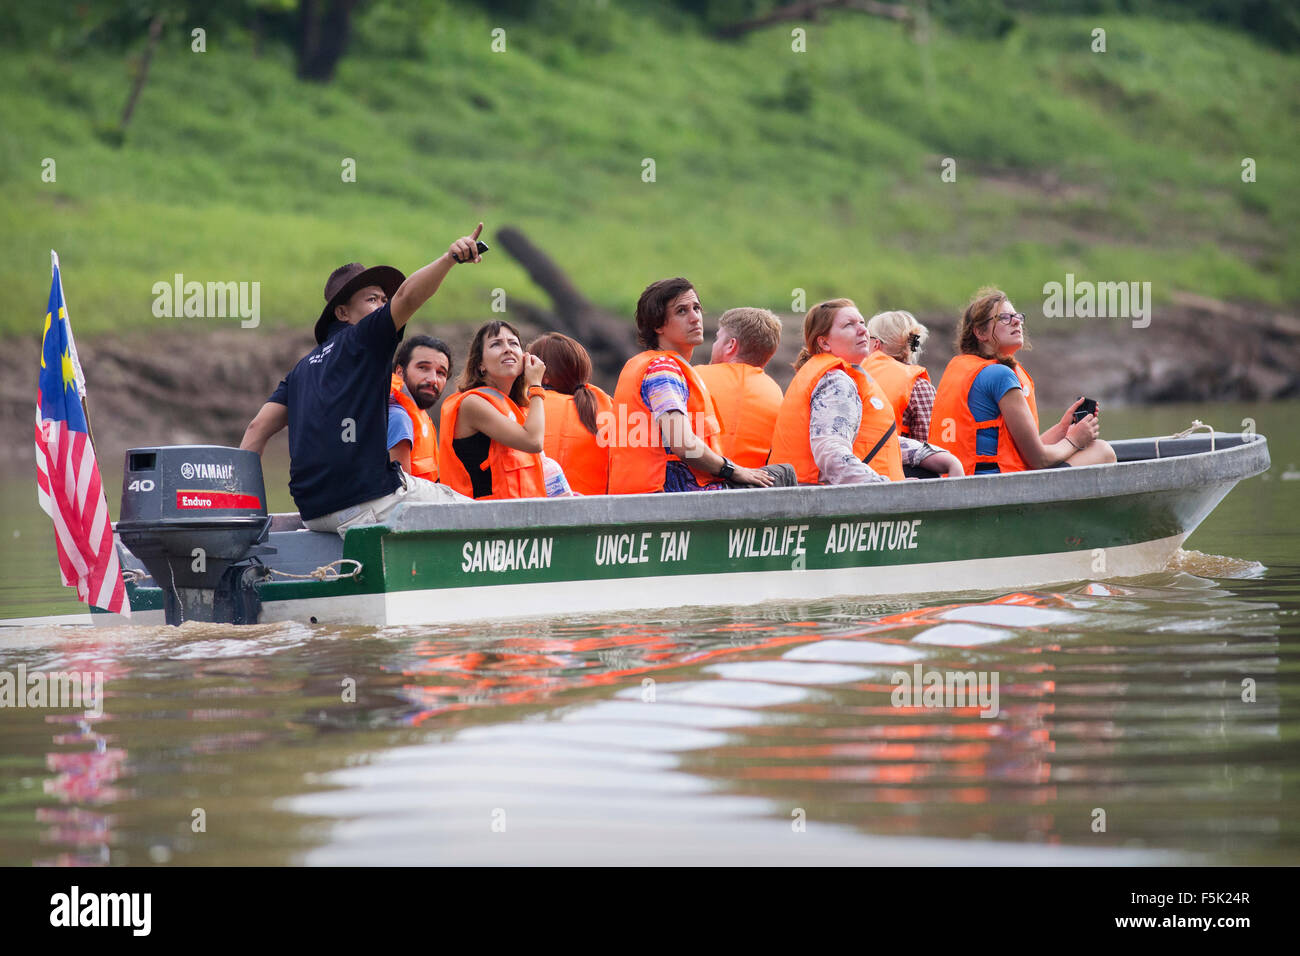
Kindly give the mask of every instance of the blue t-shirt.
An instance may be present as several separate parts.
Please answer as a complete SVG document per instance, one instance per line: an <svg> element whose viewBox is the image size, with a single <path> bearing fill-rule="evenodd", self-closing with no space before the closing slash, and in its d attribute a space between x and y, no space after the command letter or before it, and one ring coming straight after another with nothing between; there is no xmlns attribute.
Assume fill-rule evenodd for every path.
<svg viewBox="0 0 1300 956"><path fill-rule="evenodd" d="M414 445L414 427L410 416L401 405L390 400L387 415L387 447L390 451L395 445L404 440Z"/></svg>
<svg viewBox="0 0 1300 956"><path fill-rule="evenodd" d="M290 456L290 491L304 521L391 494L400 486L399 466L388 458L386 414L390 389L393 351L403 335L395 326L387 303L351 326L336 322L326 342L316 347L295 366L268 400L287 406Z"/></svg>
<svg viewBox="0 0 1300 956"><path fill-rule="evenodd" d="M994 363L981 370L975 378L967 396L968 406L975 421L988 421L998 418L1001 414L999 403L1008 391L1022 386L1015 372L1006 365ZM982 456L996 456L998 452L998 429L993 427L977 429L976 442L976 453ZM998 472L999 468L994 463L978 463L975 473Z"/></svg>

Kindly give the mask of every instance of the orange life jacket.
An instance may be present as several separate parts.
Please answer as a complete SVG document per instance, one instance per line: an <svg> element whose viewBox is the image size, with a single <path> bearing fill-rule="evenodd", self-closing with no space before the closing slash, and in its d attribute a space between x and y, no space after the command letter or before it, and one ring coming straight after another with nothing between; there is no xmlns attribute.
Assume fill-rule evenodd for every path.
<svg viewBox="0 0 1300 956"><path fill-rule="evenodd" d="M1006 427L1005 419L1000 412L996 418L986 421L976 421L969 406L969 394L977 374L997 360L970 354L959 354L949 362L938 385L932 413L930 436L960 460L966 475L975 475L977 463L991 462L997 464L1002 473L1030 470ZM1014 369L1031 412L1036 430L1039 422L1032 377L1018 364ZM977 454L977 433L979 429L997 427L997 455L985 456Z"/></svg>
<svg viewBox="0 0 1300 956"><path fill-rule="evenodd" d="M545 417L544 453L559 463L573 491L586 495L607 494L610 468L610 449L608 439L602 440L596 435L588 431L579 418L574 396L548 389L544 394ZM594 399L598 425L612 416L613 399L597 386L587 386Z"/></svg>
<svg viewBox="0 0 1300 956"><path fill-rule="evenodd" d="M864 368L882 389L892 405L898 425L900 435L911 437L911 430L903 424L904 413L910 401L915 382L922 378L929 379L928 370L923 366L904 363L879 350L870 354L863 364Z"/></svg>
<svg viewBox="0 0 1300 956"><path fill-rule="evenodd" d="M819 484L821 476L812 454L810 436L812 394L824 375L837 369L848 374L856 386L864 409L852 447L855 455L862 459L872 450L895 422L893 409L886 395L870 376L833 355L823 353L811 357L796 374L786 392L774 429L771 461L794 465L800 484ZM886 440L868 464L875 471L895 481L904 480L901 449L896 430Z"/></svg>
<svg viewBox="0 0 1300 956"><path fill-rule="evenodd" d="M773 428L783 397L780 386L760 368L742 363L720 363L693 367L715 400L722 429L720 440L722 453L737 464L747 468L759 468L768 463Z"/></svg>
<svg viewBox="0 0 1300 956"><path fill-rule="evenodd" d="M541 455L517 450L491 439L488 454L481 468L491 471L492 493L479 500L539 497L546 497L545 478ZM510 398L493 388L479 387L447 397L442 406L439 445L442 482L463 495L473 497L472 483L468 472L453 448L453 443L460 406L466 397L472 394L478 395L487 401L500 413L513 419L522 426L527 416Z"/></svg>
<svg viewBox="0 0 1300 956"><path fill-rule="evenodd" d="M613 399L614 413L609 488L610 494L632 494L661 491L664 485L667 461L681 459L664 449L661 431L641 397L641 386L647 366L656 359L667 357L675 363L687 381L688 389L687 411L689 423L697 438L718 454L722 454L719 438L721 428L715 404L707 388L691 366L676 353L664 350L647 350L629 359L621 372ZM691 470L701 488L718 480L715 476L691 467Z"/></svg>
<svg viewBox="0 0 1300 956"><path fill-rule="evenodd" d="M409 475L435 482L439 479L438 437L428 413L419 407L405 390L404 380L394 372L391 381L390 400L398 403L412 421L413 433Z"/></svg>

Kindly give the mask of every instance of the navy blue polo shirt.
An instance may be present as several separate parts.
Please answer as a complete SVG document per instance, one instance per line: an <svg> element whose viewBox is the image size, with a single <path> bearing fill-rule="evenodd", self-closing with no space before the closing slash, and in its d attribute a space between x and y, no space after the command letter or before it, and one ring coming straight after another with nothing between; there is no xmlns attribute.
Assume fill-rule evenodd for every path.
<svg viewBox="0 0 1300 956"><path fill-rule="evenodd" d="M290 491L304 521L391 494L400 486L399 466L388 457L386 420L394 349L403 335L394 325L388 303L351 326L336 322L328 339L297 363L268 400L287 406L290 456Z"/></svg>

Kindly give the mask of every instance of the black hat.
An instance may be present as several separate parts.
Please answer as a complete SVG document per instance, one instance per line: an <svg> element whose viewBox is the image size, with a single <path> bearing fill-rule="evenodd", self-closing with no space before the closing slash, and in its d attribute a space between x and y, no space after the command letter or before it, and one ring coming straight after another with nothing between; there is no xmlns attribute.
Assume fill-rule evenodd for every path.
<svg viewBox="0 0 1300 956"><path fill-rule="evenodd" d="M325 342L331 325L336 319L334 312L336 306L346 303L358 290L373 285L381 287L390 300L406 278L402 272L389 266L378 266L367 269L359 263L354 262L340 267L331 273L324 287L325 306L315 325L315 337L318 344Z"/></svg>

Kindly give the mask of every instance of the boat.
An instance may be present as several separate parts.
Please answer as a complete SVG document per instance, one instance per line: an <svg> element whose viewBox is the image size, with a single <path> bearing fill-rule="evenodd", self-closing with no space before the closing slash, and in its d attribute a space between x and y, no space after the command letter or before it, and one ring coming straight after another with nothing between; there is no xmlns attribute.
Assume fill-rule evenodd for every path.
<svg viewBox="0 0 1300 956"><path fill-rule="evenodd" d="M297 514L267 514L260 460L254 452L216 446L163 446L128 450L117 536L134 624L178 624L193 620L246 624L287 621L315 624L410 625L641 611L689 606L744 606L768 602L1017 590L1063 583L1132 577L1164 570L1185 540L1239 481L1268 470L1268 441L1263 435L1212 432L1113 441L1117 463L1000 475L848 486L809 486L667 495L603 496L400 506L381 524L350 528L344 536L307 531ZM41 620L59 623L126 624L127 617L96 611Z"/></svg>

